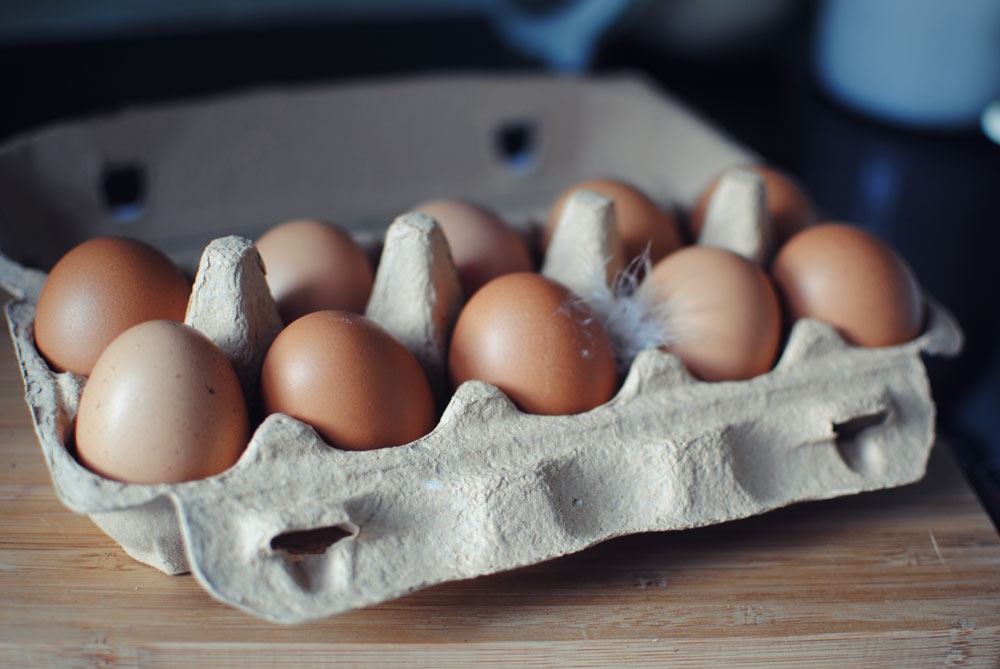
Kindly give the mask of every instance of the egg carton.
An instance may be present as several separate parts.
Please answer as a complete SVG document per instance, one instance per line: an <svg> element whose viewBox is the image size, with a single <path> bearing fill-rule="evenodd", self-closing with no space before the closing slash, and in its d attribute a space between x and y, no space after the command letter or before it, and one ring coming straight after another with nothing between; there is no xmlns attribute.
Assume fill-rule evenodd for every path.
<svg viewBox="0 0 1000 669"><path fill-rule="evenodd" d="M310 426L279 413L263 419L238 463L216 477L177 484L131 484L106 480L83 467L73 458L72 429L84 378L51 372L34 346L32 330L35 305L45 274L0 257L0 282L17 297L5 308L36 430L59 497L71 510L88 515L132 556L171 574L189 570L214 598L279 623L298 623L381 602L433 584L502 571L571 553L616 536L637 532L685 529L747 517L790 504L901 485L921 478L934 437L934 408L921 355L957 353L963 337L949 313L928 297L924 333L903 345L874 349L850 347L831 326L805 318L795 323L773 370L747 381L707 383L693 379L677 357L657 349L642 350L633 359L614 399L590 411L569 417L522 414L495 386L471 380L449 394L445 374L446 342L463 299L443 234L431 218L407 213L388 226L367 314L399 338L419 359L445 408L433 432L410 444L367 452L340 451L324 443ZM215 341L231 360L252 403L261 361L280 326L256 250L247 239L227 236L209 243L202 256L185 320ZM541 271L582 295L609 290L606 261L617 241L611 202L586 191L569 199ZM766 257L769 232L760 204L760 184L738 172L722 182L710 207L702 241L724 245L751 257Z"/></svg>

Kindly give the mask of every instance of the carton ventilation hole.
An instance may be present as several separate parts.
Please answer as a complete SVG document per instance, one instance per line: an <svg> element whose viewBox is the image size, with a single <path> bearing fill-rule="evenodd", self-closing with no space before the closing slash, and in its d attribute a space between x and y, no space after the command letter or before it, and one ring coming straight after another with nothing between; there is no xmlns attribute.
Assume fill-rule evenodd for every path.
<svg viewBox="0 0 1000 669"><path fill-rule="evenodd" d="M501 124L498 128L495 135L495 145L497 153L509 171L516 174L527 174L534 170L538 162L536 147L537 134L535 124L528 121L512 121Z"/></svg>
<svg viewBox="0 0 1000 669"><path fill-rule="evenodd" d="M336 525L304 530L299 530L282 533L272 538L270 545L272 550L285 552L292 555L316 555L324 553L330 547L342 539L353 536L357 533L356 529L341 525Z"/></svg>
<svg viewBox="0 0 1000 669"><path fill-rule="evenodd" d="M273 537L270 543L271 549L281 557L289 574L296 584L305 592L314 592L321 588L324 579L322 575L328 567L327 550L340 541L357 534L358 528L348 523L305 530L298 530L286 532Z"/></svg>
<svg viewBox="0 0 1000 669"><path fill-rule="evenodd" d="M863 433L870 428L887 424L889 417L889 411L884 410L871 414L865 415L850 419L841 423L834 423L832 427L835 434L836 446L841 457L850 469L862 475L873 473L882 468L883 460L880 448L875 444L863 438Z"/></svg>
<svg viewBox="0 0 1000 669"><path fill-rule="evenodd" d="M144 169L138 164L131 163L109 165L105 167L101 177L101 190L105 206L114 221L125 224L137 221L143 214L144 210L145 190L146 182Z"/></svg>

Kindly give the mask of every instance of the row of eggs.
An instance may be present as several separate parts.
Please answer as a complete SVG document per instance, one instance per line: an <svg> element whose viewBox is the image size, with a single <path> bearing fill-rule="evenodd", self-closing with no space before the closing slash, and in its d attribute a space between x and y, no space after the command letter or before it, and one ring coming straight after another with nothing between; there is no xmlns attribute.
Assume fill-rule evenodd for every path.
<svg viewBox="0 0 1000 669"><path fill-rule="evenodd" d="M88 376L76 420L75 440L79 460L94 472L116 480L145 483L193 480L222 472L238 459L248 441L251 418L238 381L223 353L203 335L182 323L191 285L176 266L158 250L130 239L93 239L73 249L53 268L37 302L35 342L53 369ZM692 374L706 381L746 379L768 371L775 362L782 332L781 304L789 322L803 316L831 322L854 345L892 346L916 336L922 324L922 297L911 271L888 246L857 228L838 224L817 225L807 198L789 179L768 168L755 168L762 177L779 250L768 273L740 255L711 246L683 246L683 231L673 217L632 186L607 179L580 183L556 201L541 241L547 245L569 193L585 188L613 199L621 244L609 262L609 274L647 269L642 285L656 313L658 345L681 358ZM373 270L365 252L340 228L315 221L293 221L272 229L255 242L285 327L272 343L261 369L259 402L264 413L284 412L313 426L324 440L340 449L363 450L410 443L432 430L438 417L432 392L423 370L409 351L382 328L361 315L373 285ZM586 301L556 282L536 273L529 247L520 235L487 210L462 202L439 199L414 208L440 223L468 299L452 331L448 362L453 387L474 378L495 384L524 412L543 414L579 414L609 401L618 387L621 358ZM689 215L688 232L697 239L714 184Z"/></svg>

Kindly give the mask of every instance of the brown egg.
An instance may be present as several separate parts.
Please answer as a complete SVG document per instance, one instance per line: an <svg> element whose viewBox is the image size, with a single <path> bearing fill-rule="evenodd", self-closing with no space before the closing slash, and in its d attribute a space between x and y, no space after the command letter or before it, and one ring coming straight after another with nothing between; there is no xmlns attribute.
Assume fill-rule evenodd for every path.
<svg viewBox="0 0 1000 669"><path fill-rule="evenodd" d="M435 219L441 227L446 238L466 296L470 296L490 280L507 273L533 270L533 263L526 243L517 233L494 214L483 208L461 201L440 199L423 203L413 208L413 212L421 212Z"/></svg>
<svg viewBox="0 0 1000 669"><path fill-rule="evenodd" d="M806 194L791 178L776 170L762 166L749 166L754 170L761 174L763 178L768 211L772 219L774 236L774 248L778 248L797 232L814 223L816 219L812 206ZM705 190L689 216L688 224L691 238L697 240L700 234L709 202L719 178L716 178Z"/></svg>
<svg viewBox="0 0 1000 669"><path fill-rule="evenodd" d="M313 220L293 220L274 227L259 238L255 244L265 265L267 282L283 320L287 324L304 315L316 311L334 309L363 313L372 289L374 277L371 263L364 251L346 232L331 224Z"/></svg>
<svg viewBox="0 0 1000 669"><path fill-rule="evenodd" d="M474 378L498 386L522 411L538 414L576 414L596 407L611 399L618 385L613 350L601 324L589 307L562 285L538 274L516 273L503 276L486 285L472 297L460 314L453 333L449 355L450 376L454 387Z"/></svg>
<svg viewBox="0 0 1000 669"><path fill-rule="evenodd" d="M838 329L849 343L870 347L894 345L910 340L920 333L923 322L923 302L920 288L913 273L901 257L879 239L855 227L842 224L828 223L809 228L794 236L779 252L772 266L772 274L781 293L790 320L809 317L829 323Z"/></svg>
<svg viewBox="0 0 1000 669"><path fill-rule="evenodd" d="M625 255L623 265L640 255L649 244L651 262L656 262L683 245L680 231L672 215L661 209L643 193L628 184L608 179L594 179L577 184L561 194L552 208L549 219L543 234L543 242L546 247L559 220L564 204L572 192L581 189L591 190L614 200L619 233L624 247Z"/></svg>
<svg viewBox="0 0 1000 669"><path fill-rule="evenodd" d="M232 466L243 452L249 436L247 407L236 374L221 350L203 335L187 325L169 321L152 321L136 325L115 339L102 353L82 393L76 425L77 456L86 467L107 478L134 483L169 483L198 479L217 474Z"/></svg>
<svg viewBox="0 0 1000 669"><path fill-rule="evenodd" d="M367 450L409 443L427 434L434 426L436 419L433 396L427 378L414 356L393 336L369 319L349 312L328 310L312 313L297 320L283 330L272 344L266 356L261 373L261 402L266 413L284 413L313 426L323 439L333 446L348 450Z"/></svg>
<svg viewBox="0 0 1000 669"><path fill-rule="evenodd" d="M38 300L34 327L36 344L54 370L89 375L102 351L119 335L136 324L157 319L183 321L190 293L190 284L179 269L160 251L142 242L119 238L95 238L80 244L63 256L50 272Z"/></svg>
<svg viewBox="0 0 1000 669"><path fill-rule="evenodd" d="M691 246L670 255L655 266L645 281L654 293L667 335L672 342L663 349L679 356L693 375L707 381L742 380L767 372L775 362L781 331L779 302L770 281L761 269L742 257L727 250L705 246Z"/></svg>

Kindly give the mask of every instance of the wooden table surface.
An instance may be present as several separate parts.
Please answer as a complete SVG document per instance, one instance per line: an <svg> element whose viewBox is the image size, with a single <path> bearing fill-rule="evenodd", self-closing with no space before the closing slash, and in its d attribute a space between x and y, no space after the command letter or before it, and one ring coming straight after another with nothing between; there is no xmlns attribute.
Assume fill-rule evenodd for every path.
<svg viewBox="0 0 1000 669"><path fill-rule="evenodd" d="M570 663L589 666L627 665L799 666L804 659L817 666L1000 666L1000 538L942 443L935 447L926 479L908 487L795 506L750 519L692 531L656 533L619 538L568 557L497 575L431 587L395 601L299 627L278 627L216 602L188 575L170 577L132 560L87 518L70 513L55 497L32 427L10 344L0 350L0 666L71 664L132 666L190 663L243 666L343 662L448 667L484 660L523 665Z"/></svg>

